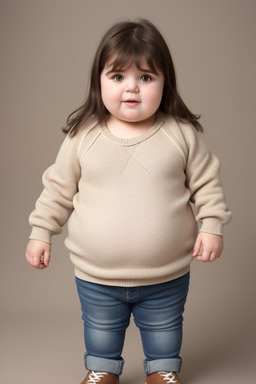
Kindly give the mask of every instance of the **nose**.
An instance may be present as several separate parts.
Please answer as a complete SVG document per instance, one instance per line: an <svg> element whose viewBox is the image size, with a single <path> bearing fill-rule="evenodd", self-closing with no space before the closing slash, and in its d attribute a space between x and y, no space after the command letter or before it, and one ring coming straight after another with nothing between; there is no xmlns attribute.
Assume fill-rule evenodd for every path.
<svg viewBox="0 0 256 384"><path fill-rule="evenodd" d="M129 79L127 82L125 91L126 90L128 92L137 92L135 93L139 92L139 88L138 83L136 79Z"/></svg>

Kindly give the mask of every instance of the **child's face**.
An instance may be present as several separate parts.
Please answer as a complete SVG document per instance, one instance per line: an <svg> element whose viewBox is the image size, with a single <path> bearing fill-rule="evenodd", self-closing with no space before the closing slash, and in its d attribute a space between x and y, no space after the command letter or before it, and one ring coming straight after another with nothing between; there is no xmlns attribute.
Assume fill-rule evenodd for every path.
<svg viewBox="0 0 256 384"><path fill-rule="evenodd" d="M159 107L162 98L164 83L164 78L162 73L154 74L149 67L145 60L142 60L141 65L142 70L138 69L135 64L132 65L127 69L117 72L113 72L111 63L115 60L110 60L101 73L101 94L104 105L112 116L119 120L132 123L145 121L155 117L155 114Z"/></svg>

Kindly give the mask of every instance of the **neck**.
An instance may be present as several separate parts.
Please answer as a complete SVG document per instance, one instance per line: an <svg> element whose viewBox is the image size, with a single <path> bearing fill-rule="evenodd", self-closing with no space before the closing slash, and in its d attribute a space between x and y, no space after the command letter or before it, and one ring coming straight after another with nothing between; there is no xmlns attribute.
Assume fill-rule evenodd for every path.
<svg viewBox="0 0 256 384"><path fill-rule="evenodd" d="M110 115L106 121L106 123L107 127L112 134L120 138L130 138L139 136L143 134L154 124L155 120L155 115L151 116L149 119L141 121L136 122L132 122L120 120L115 118L114 116Z"/></svg>

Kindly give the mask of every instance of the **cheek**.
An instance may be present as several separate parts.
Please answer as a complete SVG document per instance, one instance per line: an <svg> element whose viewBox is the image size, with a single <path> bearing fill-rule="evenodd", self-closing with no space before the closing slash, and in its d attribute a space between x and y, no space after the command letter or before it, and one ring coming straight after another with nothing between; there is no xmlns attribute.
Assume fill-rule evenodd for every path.
<svg viewBox="0 0 256 384"><path fill-rule="evenodd" d="M163 89L161 86L158 87L152 90L148 96L148 101L150 104L158 107L160 104L162 99Z"/></svg>
<svg viewBox="0 0 256 384"><path fill-rule="evenodd" d="M109 86L103 85L101 88L101 94L104 105L106 106L110 105L114 103L118 100L118 95L116 90L112 87L108 85Z"/></svg>

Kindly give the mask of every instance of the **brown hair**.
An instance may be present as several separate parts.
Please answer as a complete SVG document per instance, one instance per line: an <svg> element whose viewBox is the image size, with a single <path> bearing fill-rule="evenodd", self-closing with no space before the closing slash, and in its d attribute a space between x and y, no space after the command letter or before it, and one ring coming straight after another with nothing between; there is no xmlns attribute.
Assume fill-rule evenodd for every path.
<svg viewBox="0 0 256 384"><path fill-rule="evenodd" d="M172 58L167 45L161 34L155 26L149 20L141 19L136 22L120 22L109 29L104 36L101 41L95 55L91 70L90 83L88 96L83 105L68 116L67 123L67 127L62 130L66 133L70 132L71 136L75 135L80 126L93 115L98 119L99 123L103 123L109 114L102 101L101 94L100 76L103 69L111 57L116 56L113 66L114 71L127 68L134 62L139 69L142 58L145 58L150 69L155 73L162 72L164 77L164 85L163 94L159 110L172 115L179 121L188 122L192 123L198 131L204 130L198 120L201 116L192 114L180 97L177 87L176 76Z"/></svg>

